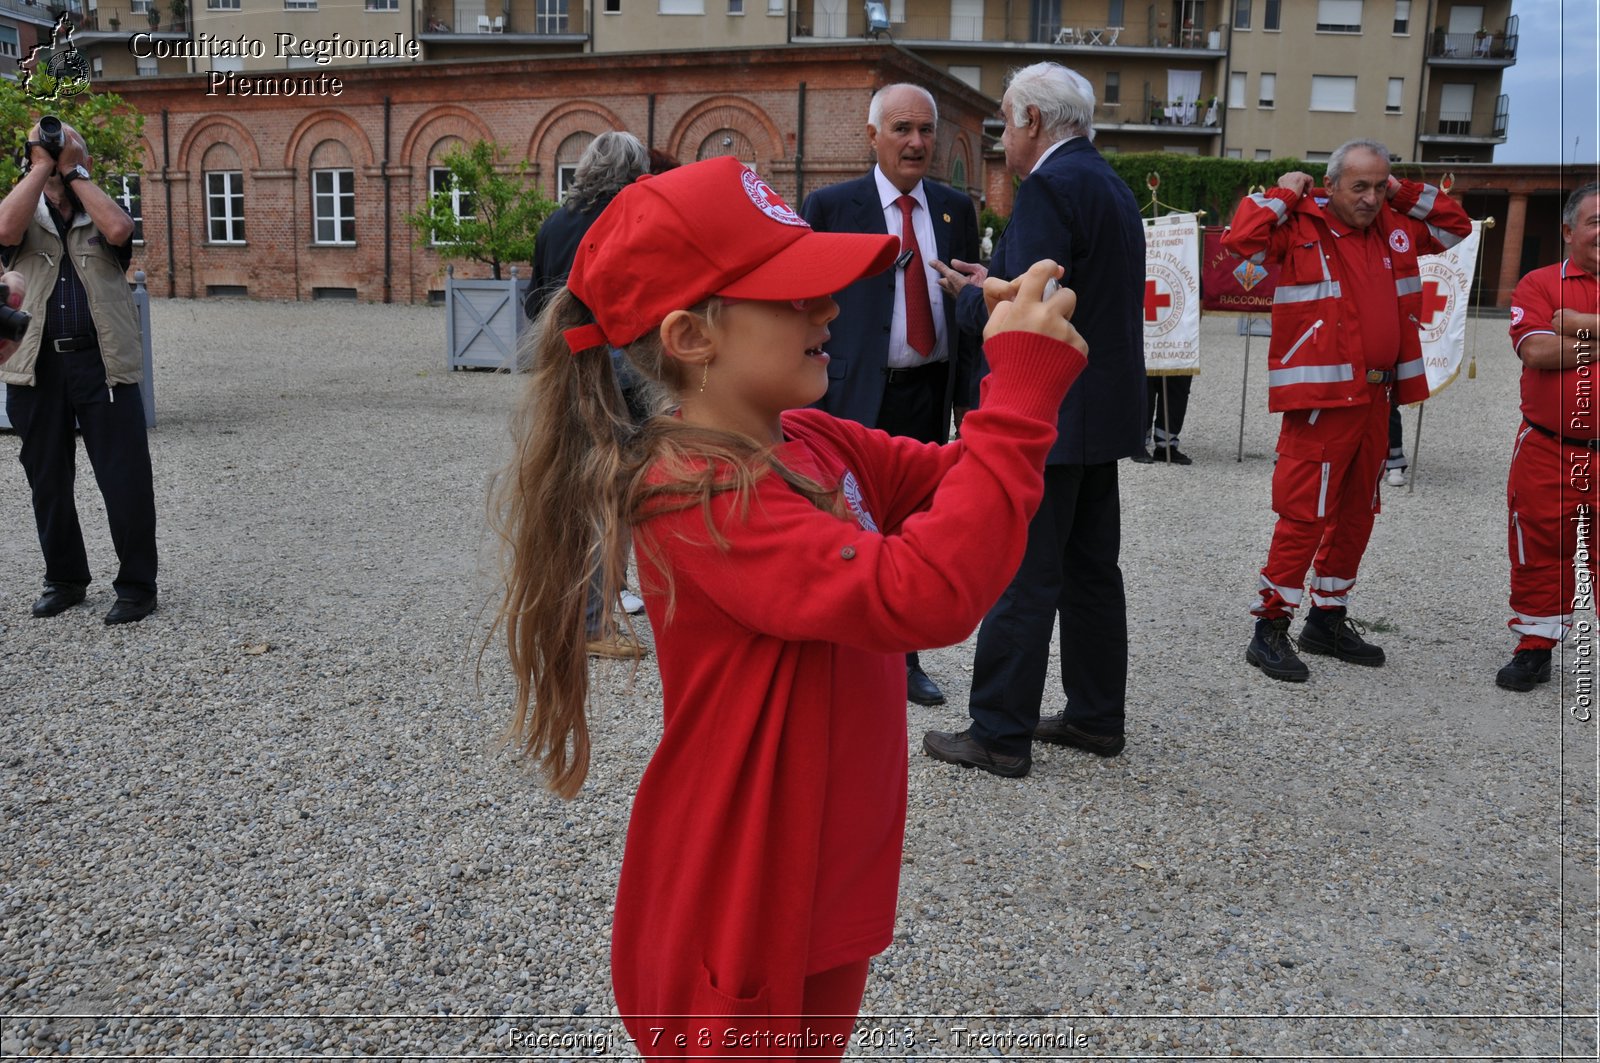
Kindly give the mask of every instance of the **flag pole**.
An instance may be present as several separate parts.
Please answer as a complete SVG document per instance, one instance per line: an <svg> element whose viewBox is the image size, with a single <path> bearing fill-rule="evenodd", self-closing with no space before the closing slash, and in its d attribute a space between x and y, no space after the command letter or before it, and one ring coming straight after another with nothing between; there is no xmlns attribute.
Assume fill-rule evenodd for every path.
<svg viewBox="0 0 1600 1063"><path fill-rule="evenodd" d="M1244 356L1244 363L1241 381L1241 403L1239 421L1237 463L1242 463L1243 451L1243 443L1247 406L1248 378L1248 369L1250 362L1250 350L1255 318L1248 315L1245 319L1246 342Z"/></svg>

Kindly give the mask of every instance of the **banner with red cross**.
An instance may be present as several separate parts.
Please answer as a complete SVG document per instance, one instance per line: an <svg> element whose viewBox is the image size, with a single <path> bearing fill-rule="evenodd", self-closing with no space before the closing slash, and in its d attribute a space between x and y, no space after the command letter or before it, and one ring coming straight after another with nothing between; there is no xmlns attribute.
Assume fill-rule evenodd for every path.
<svg viewBox="0 0 1600 1063"><path fill-rule="evenodd" d="M1482 225L1481 221L1472 221L1472 233L1444 253L1419 257L1422 301L1419 326L1430 397L1438 395L1458 374L1464 354L1468 303L1474 278Z"/></svg>
<svg viewBox="0 0 1600 1063"><path fill-rule="evenodd" d="M1200 228L1196 214L1172 214L1144 221L1147 250L1147 272L1144 288L1144 334L1146 371L1152 375L1194 375L1200 372L1199 328L1200 320Z"/></svg>

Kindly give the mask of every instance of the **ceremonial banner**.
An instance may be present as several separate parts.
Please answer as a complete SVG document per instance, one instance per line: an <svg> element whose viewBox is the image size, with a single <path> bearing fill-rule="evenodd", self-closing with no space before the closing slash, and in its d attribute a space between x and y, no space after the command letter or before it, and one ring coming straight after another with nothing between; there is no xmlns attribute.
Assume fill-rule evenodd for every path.
<svg viewBox="0 0 1600 1063"><path fill-rule="evenodd" d="M1257 264L1235 256L1222 246L1223 227L1207 227L1204 232L1204 249L1202 273L1202 306L1206 312L1228 312L1270 318L1273 296L1276 287L1279 267L1277 263Z"/></svg>
<svg viewBox="0 0 1600 1063"><path fill-rule="evenodd" d="M1474 220L1470 234L1459 243L1441 254L1420 256L1418 260L1422 287L1422 306L1419 323L1427 379L1431 397L1438 395L1458 374L1464 353L1468 303L1475 272L1482 222Z"/></svg>
<svg viewBox="0 0 1600 1063"><path fill-rule="evenodd" d="M1200 372L1199 354L1200 291L1199 276L1200 228L1195 214L1176 214L1144 221L1147 250L1147 270L1144 299L1144 342L1147 373L1153 375L1194 375Z"/></svg>

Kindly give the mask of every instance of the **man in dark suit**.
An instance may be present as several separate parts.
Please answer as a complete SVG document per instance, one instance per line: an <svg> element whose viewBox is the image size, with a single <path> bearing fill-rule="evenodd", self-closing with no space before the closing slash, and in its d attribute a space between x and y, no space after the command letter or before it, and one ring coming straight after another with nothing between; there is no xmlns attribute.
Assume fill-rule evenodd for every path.
<svg viewBox="0 0 1600 1063"><path fill-rule="evenodd" d="M841 312L830 328L829 390L819 405L834 415L924 442L947 442L952 414L958 419L973 402L978 339L956 327L954 300L946 298L931 262L956 257L976 259L979 246L976 211L967 194L925 179L936 140L937 112L931 93L913 84L893 84L877 91L869 104L867 134L878 161L870 174L813 192L803 202L801 214L818 231L891 233L903 239L898 269L859 281L835 296ZM908 699L920 705L941 705L945 698L912 653L907 655Z"/></svg>
<svg viewBox="0 0 1600 1063"><path fill-rule="evenodd" d="M1057 441L1047 460L1044 501L1031 524L1023 562L1010 585L979 627L967 730L956 733L929 731L923 750L936 759L1015 778L1028 774L1033 740L1076 747L1103 756L1116 756L1124 746L1127 633L1125 594L1119 565L1120 519L1117 460L1142 452L1145 412L1142 306L1145 272L1144 231L1133 194L1091 144L1094 94L1086 79L1055 63L1039 63L1014 72L1002 104L1007 168L1022 178L1011 219L994 252L989 269L999 280L1013 280L1039 259L1053 259L1065 269L1061 283L1077 291L1074 324L1089 344L1089 365L1061 406ZM941 268L944 287L958 299L958 319L965 330L978 334L989 313L981 284L990 272L967 261ZM1059 615L1064 712L1040 719L1055 616Z"/></svg>

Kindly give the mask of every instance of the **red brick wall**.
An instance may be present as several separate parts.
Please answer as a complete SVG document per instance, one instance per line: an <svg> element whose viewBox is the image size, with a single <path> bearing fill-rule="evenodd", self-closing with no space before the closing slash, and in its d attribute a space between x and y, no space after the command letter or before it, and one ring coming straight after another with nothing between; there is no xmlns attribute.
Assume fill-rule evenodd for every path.
<svg viewBox="0 0 1600 1063"><path fill-rule="evenodd" d="M428 166L454 142L489 139L531 161L535 181L553 197L557 147L573 132L623 128L688 162L709 137L719 145L726 129L779 193L794 200L799 168L806 191L861 174L872 161L865 137L866 109L872 90L895 81L917 81L935 93L941 112L941 144L934 175L944 177L949 158L962 157L972 194L984 191L980 124L995 103L894 45L867 43L823 47L760 49L701 55L612 55L286 71L280 78L338 77L342 94L286 97L208 95L205 76L111 81L98 88L120 94L146 116L146 166L142 186L144 245L135 252L134 268L146 270L151 294L203 298L210 285L244 286L256 298L309 299L318 287L355 288L363 301L422 301L443 285L444 263L401 220L426 196ZM312 234L310 171L317 151L349 160L355 181L356 246L316 246ZM204 171L221 164L243 170L245 245L214 245L207 240ZM804 155L797 158L800 143L799 84L806 84ZM487 276L487 266L457 260L457 275ZM384 131L385 100L389 103L388 143Z"/></svg>

